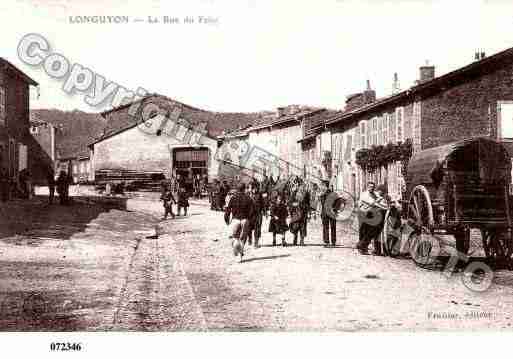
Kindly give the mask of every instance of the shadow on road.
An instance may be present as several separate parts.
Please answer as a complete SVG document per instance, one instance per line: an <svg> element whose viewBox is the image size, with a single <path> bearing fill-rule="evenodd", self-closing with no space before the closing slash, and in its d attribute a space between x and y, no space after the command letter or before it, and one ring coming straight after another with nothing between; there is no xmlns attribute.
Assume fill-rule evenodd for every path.
<svg viewBox="0 0 513 359"><path fill-rule="evenodd" d="M31 200L16 200L0 203L0 239L11 237L20 236L37 239L39 238L68 239L76 233L84 231L89 223L98 217L101 213L108 212L113 209L117 209L122 210L126 209L126 199L121 198L111 199L100 203L97 199L81 198L74 199L72 203L65 205L55 204L49 205L46 196L39 196Z"/></svg>
<svg viewBox="0 0 513 359"><path fill-rule="evenodd" d="M260 257L256 257L242 260L241 263L256 261L263 260L269 260L281 258L290 257L290 254L285 254L281 255L268 256Z"/></svg>

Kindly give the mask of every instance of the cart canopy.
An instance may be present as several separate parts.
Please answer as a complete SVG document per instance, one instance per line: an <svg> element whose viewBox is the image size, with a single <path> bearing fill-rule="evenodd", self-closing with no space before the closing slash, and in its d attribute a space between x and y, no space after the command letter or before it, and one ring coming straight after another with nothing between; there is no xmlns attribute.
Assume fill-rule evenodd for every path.
<svg viewBox="0 0 513 359"><path fill-rule="evenodd" d="M421 184L438 186L441 182L444 176L448 173L455 179L471 182L475 179L481 183L511 183L511 159L509 154L502 144L489 138L478 137L478 138L467 139L420 151L414 154L410 160L408 165L407 180L408 185L413 186Z"/></svg>

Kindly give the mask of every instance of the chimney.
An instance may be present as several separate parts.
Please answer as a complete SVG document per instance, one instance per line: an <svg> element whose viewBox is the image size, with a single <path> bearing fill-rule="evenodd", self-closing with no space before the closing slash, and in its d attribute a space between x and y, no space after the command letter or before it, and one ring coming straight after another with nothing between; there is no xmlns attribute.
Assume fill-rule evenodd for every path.
<svg viewBox="0 0 513 359"><path fill-rule="evenodd" d="M394 73L394 76L392 88L392 94L398 94L396 93L400 92L400 87L399 83L398 74L396 73Z"/></svg>
<svg viewBox="0 0 513 359"><path fill-rule="evenodd" d="M281 117L285 115L285 107L278 107L277 110L276 115L277 113L277 117Z"/></svg>
<svg viewBox="0 0 513 359"><path fill-rule="evenodd" d="M428 61L426 61L426 65L420 67L420 74L419 83L423 83L431 80L434 79L435 75L435 66L431 65L429 65Z"/></svg>
<svg viewBox="0 0 513 359"><path fill-rule="evenodd" d="M294 115L300 112L300 106L298 105L290 105L289 108L289 115Z"/></svg>
<svg viewBox="0 0 513 359"><path fill-rule="evenodd" d="M367 87L365 91L363 93L363 104L369 104L376 101L376 95L375 91L371 89L371 87L370 80L367 80Z"/></svg>
<svg viewBox="0 0 513 359"><path fill-rule="evenodd" d="M483 51L481 51L480 54L480 59L484 59L486 56L485 52Z"/></svg>

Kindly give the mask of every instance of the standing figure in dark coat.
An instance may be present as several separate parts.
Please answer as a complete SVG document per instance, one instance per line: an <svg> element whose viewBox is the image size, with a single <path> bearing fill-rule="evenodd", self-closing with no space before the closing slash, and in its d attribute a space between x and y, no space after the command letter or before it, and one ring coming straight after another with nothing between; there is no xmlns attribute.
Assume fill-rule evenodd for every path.
<svg viewBox="0 0 513 359"><path fill-rule="evenodd" d="M291 217L290 224L290 230L294 235L294 239L293 244L297 246L297 238L299 233L300 239L300 245L303 246L307 233L308 215L310 208L310 194L305 183L299 182L291 197L292 197L290 212Z"/></svg>
<svg viewBox="0 0 513 359"><path fill-rule="evenodd" d="M226 195L227 197L229 190L230 192L230 188L228 185L226 180L224 180L221 185L217 200L218 204L219 210L224 210L226 205Z"/></svg>
<svg viewBox="0 0 513 359"><path fill-rule="evenodd" d="M188 193L184 187L179 188L178 196L178 200L177 213L180 217L181 210L183 207L184 211L184 216L187 216L188 206L189 208L189 202L188 197L189 199L189 195Z"/></svg>
<svg viewBox="0 0 513 359"><path fill-rule="evenodd" d="M64 205L68 203L69 190L70 180L69 176L67 175L65 171L61 171L58 178L56 183L57 185L57 191L59 195L60 205Z"/></svg>
<svg viewBox="0 0 513 359"><path fill-rule="evenodd" d="M265 209L265 205L263 197L257 187L252 185L250 196L253 202L254 206L251 218L250 219L250 226L251 234L250 232L248 243L249 241L250 246L253 238L254 246L255 248L259 248L260 244L262 222Z"/></svg>
<svg viewBox="0 0 513 359"><path fill-rule="evenodd" d="M47 175L47 181L49 192L49 204L53 204L53 201L55 193L55 181L54 174L53 170L50 170Z"/></svg>
<svg viewBox="0 0 513 359"><path fill-rule="evenodd" d="M336 218L333 216L336 215L336 210L331 211L327 208L326 203L328 198L333 192L329 185L329 181L322 181L325 187L325 191L323 193L320 197L321 211L321 216L323 236L323 241L326 246L335 246L337 238L336 237Z"/></svg>
<svg viewBox="0 0 513 359"><path fill-rule="evenodd" d="M276 244L276 235L280 234L282 238L282 246L286 246L285 234L288 229L287 220L288 215L288 211L283 199L283 194L278 194L276 198L276 202L271 205L271 211L270 215L271 217L269 225L269 230L273 235L273 246L277 245Z"/></svg>
<svg viewBox="0 0 513 359"><path fill-rule="evenodd" d="M163 205L165 213L164 214L164 219L167 219L167 215L170 214L174 220L175 214L173 213L172 204L177 202L176 201L170 187L163 192L160 199L163 201Z"/></svg>
<svg viewBox="0 0 513 359"><path fill-rule="evenodd" d="M0 198L3 202L8 201L10 192L10 181L8 172L6 168L2 167L2 165L0 162Z"/></svg>

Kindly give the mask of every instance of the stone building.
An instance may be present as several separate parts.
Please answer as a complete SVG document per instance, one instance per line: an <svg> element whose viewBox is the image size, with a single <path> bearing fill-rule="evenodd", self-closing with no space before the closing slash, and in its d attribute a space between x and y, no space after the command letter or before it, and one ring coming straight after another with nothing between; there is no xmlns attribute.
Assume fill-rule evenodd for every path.
<svg viewBox="0 0 513 359"><path fill-rule="evenodd" d="M326 110L302 106L291 105L284 107L280 107L274 112L264 112L250 125L244 128L229 132L219 138L222 143L221 150L221 158L231 161L231 169L226 171L237 171L242 174L241 180L245 180L266 175L274 179L281 178L286 178L292 175L302 175L311 170L309 160L305 159L303 151L304 143L304 125L309 123L307 119Z"/></svg>
<svg viewBox="0 0 513 359"><path fill-rule="evenodd" d="M30 127L29 131L32 136L37 142L41 148L51 161L55 164L57 159L56 140L58 129L52 124L38 119L37 116L31 116L30 123Z"/></svg>
<svg viewBox="0 0 513 359"><path fill-rule="evenodd" d="M414 152L467 138L482 136L489 137L504 142L508 148L513 142L513 48L488 57L480 56L473 62L466 66L435 78L435 67L428 65L420 67L419 79L413 87L353 108L351 106L325 124L339 147L355 153L360 149L404 143L410 139ZM404 178L399 161L390 162L374 171L365 171L356 165L356 157L352 155L351 160L343 164L341 184L343 188L355 194L359 193L369 179L388 185L389 192L394 196L401 196L404 189Z"/></svg>
<svg viewBox="0 0 513 359"><path fill-rule="evenodd" d="M192 186L193 177L207 175L209 182L219 176L219 163L216 159L218 148L218 136L225 130L231 130L253 122L258 114L242 113L225 113L206 111L184 104L161 95L154 94L132 103L123 105L100 114L106 119L106 126L103 135L90 144L91 154L91 170L94 174L97 170L115 169L159 173L168 178L173 174L183 176L188 184Z"/></svg>
<svg viewBox="0 0 513 359"><path fill-rule="evenodd" d="M52 168L52 160L30 133L29 98L29 87L38 85L35 81L5 59L0 58L0 166L14 185L18 182L19 173L26 169L30 172L33 182L39 182L46 181L47 172Z"/></svg>

